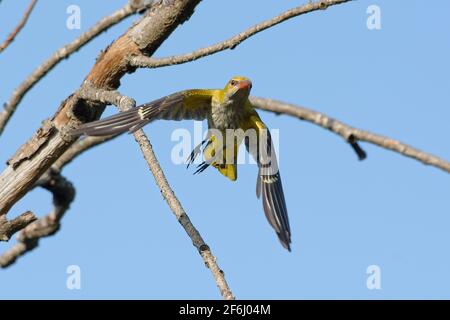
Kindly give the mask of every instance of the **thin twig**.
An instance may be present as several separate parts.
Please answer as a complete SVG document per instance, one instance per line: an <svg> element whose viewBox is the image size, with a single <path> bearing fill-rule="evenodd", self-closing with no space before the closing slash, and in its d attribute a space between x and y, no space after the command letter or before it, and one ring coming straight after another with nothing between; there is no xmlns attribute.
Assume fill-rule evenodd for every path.
<svg viewBox="0 0 450 320"><path fill-rule="evenodd" d="M171 188L159 163L153 150L151 143L142 130L138 130L134 135L136 141L139 145L150 170L154 177L157 184L160 189L163 196L173 213L192 241L194 246L196 247L204 261L206 266L210 269L213 276L223 298L227 300L233 300L234 298L232 291L228 285L223 272L217 264L215 256L212 253L209 247L205 242L200 234L191 221L174 192Z"/></svg>
<svg viewBox="0 0 450 320"><path fill-rule="evenodd" d="M38 0L32 0L26 9L26 10L22 18L19 23L13 31L9 34L7 38L4 42L0 44L0 53L6 49L14 40L15 38L25 25L37 1Z"/></svg>
<svg viewBox="0 0 450 320"><path fill-rule="evenodd" d="M28 91L61 61L67 58L86 44L106 30L133 14L140 11L148 6L145 1L140 1L142 6L135 5L137 1L132 1L123 7L110 15L103 18L72 42L60 48L51 56L31 73L13 92L8 102L4 104L4 109L0 114L0 135L1 135L7 123L12 116L20 102Z"/></svg>
<svg viewBox="0 0 450 320"><path fill-rule="evenodd" d="M450 162L393 139L391 138L379 135L352 127L344 123L319 112L279 101L269 99L252 97L251 100L252 104L259 109L273 112L277 114L287 114L312 123L329 130L340 136L347 142L356 142L358 141L367 142L392 151L419 161L424 164L436 167L450 174Z"/></svg>
<svg viewBox="0 0 450 320"><path fill-rule="evenodd" d="M313 11L323 10L331 6L341 4L353 0L321 0L323 1L312 2L286 11L270 19L256 25L227 40L207 47L196 50L190 53L162 58L153 58L142 55L133 57L130 58L130 63L137 67L156 68L173 65L181 64L189 62L229 49L233 49L244 41L260 32L270 28L287 20Z"/></svg>

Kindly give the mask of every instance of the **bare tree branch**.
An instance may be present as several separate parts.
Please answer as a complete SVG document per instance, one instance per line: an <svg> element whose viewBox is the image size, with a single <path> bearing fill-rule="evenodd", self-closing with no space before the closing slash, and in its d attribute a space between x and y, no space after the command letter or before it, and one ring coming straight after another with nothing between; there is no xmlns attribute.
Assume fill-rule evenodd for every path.
<svg viewBox="0 0 450 320"><path fill-rule="evenodd" d="M22 18L19 22L19 23L13 31L9 34L7 38L4 42L0 44L0 53L6 49L14 40L15 38L25 25L37 1L38 0L31 0L31 1L27 8Z"/></svg>
<svg viewBox="0 0 450 320"><path fill-rule="evenodd" d="M391 138L379 135L352 127L342 122L321 113L309 109L278 101L264 98L251 97L252 104L259 109L273 112L277 114L287 114L312 123L329 130L340 136L346 141L352 143L359 141L367 142L392 151L419 161L426 165L431 165L444 171L450 174L450 162L428 153L424 152L409 145L400 142Z"/></svg>
<svg viewBox="0 0 450 320"><path fill-rule="evenodd" d="M260 32L270 28L287 20L313 11L324 10L330 6L341 4L353 0L324 0L320 1L312 2L286 11L281 14L254 26L225 41L182 55L177 55L164 58L153 58L143 55L131 57L131 64L137 67L156 68L173 65L181 64L193 61L216 53L222 51L235 48L244 41Z"/></svg>
<svg viewBox="0 0 450 320"><path fill-rule="evenodd" d="M108 16L103 18L72 42L60 48L50 57L33 71L13 92L8 102L4 104L4 109L0 114L0 135L1 135L7 123L14 113L18 105L28 91L61 61L67 58L73 53L77 51L86 44L106 30L120 22L131 15L148 7L148 1L142 0L129 1L125 6Z"/></svg>
<svg viewBox="0 0 450 320"><path fill-rule="evenodd" d="M7 220L6 215L0 216L0 241L8 241L13 234L14 234L36 220L36 216L30 211L28 211L10 221Z"/></svg>
<svg viewBox="0 0 450 320"><path fill-rule="evenodd" d="M21 199L33 186L36 181L77 139L66 134L67 130L77 126L81 123L98 119L106 105L83 100L74 94L63 101L55 115L44 123L34 136L25 143L8 162L8 166L0 176L0 215L6 214L14 203ZM169 5L160 4L152 5L152 7L139 22L134 24L131 28L108 47L99 57L87 77L87 81L97 88L114 89L120 86L120 79L126 74L132 72L136 69L129 66L129 54L145 53L150 56L172 32L179 25L190 17L200 0L179 0Z"/></svg>
<svg viewBox="0 0 450 320"><path fill-rule="evenodd" d="M0 257L0 267L4 268L12 264L21 256L37 247L40 238L51 236L59 230L60 226L60 221L68 209L75 196L75 189L71 183L58 172L54 170L50 170L37 181L36 185L44 188L50 191L53 195L53 200L54 208L51 213L28 225L20 232L17 238L19 242L1 256ZM30 219L36 219L33 215Z"/></svg>
<svg viewBox="0 0 450 320"><path fill-rule="evenodd" d="M102 104L84 101L76 94L67 98L62 104L55 117L45 122L32 139L22 146L9 162L9 166L2 174L0 178L0 216L4 216L12 205L31 189L32 185L75 140L64 133L66 127L70 128L81 120L74 113L86 121L91 121L93 117L98 117L103 109ZM98 58L85 83L95 83L98 87L114 88L120 84L119 80L125 73L134 71L128 67L128 53L135 51L144 50L150 54L156 50L178 25L189 18L195 6L200 1L190 0L181 0L170 6L158 5L143 18L140 23L135 24L131 29L114 43ZM35 230L27 227L23 234L22 241L7 252L2 264L6 266L16 259L19 255L37 246L37 240L33 235ZM55 215L52 215L42 221L45 228L37 228L37 230L48 230L44 235L53 233L57 224L53 223ZM134 36L127 34L133 32Z"/></svg>
<svg viewBox="0 0 450 320"><path fill-rule="evenodd" d="M89 100L93 102L100 102L106 104L111 104L116 106L122 109L128 109L133 107L137 104L132 98L122 95L117 91L104 89L100 88L95 88L89 81L85 81L84 85L78 90L77 94L80 98L85 100Z"/></svg>
<svg viewBox="0 0 450 320"><path fill-rule="evenodd" d="M189 217L183 208L179 200L170 186L153 150L153 148L148 138L142 129L135 131L134 136L136 141L139 145L150 170L154 177L157 184L160 189L161 193L175 216L189 237L203 259L206 265L210 270L223 298L227 300L233 300L234 298L233 294L225 278L224 273L217 264L216 260L209 247L205 242L199 232L192 223ZM128 109L128 108L119 106L119 110L124 111ZM113 99L116 100L123 100L121 99Z"/></svg>
<svg viewBox="0 0 450 320"><path fill-rule="evenodd" d="M198 250L206 265L211 271L214 278L223 298L227 300L235 299L227 283L223 272L217 264L216 259L198 231L193 224L170 186L154 153L152 146L150 142L142 130L138 130L134 135L136 141L139 145L146 161L164 198L177 219L193 242L193 244Z"/></svg>

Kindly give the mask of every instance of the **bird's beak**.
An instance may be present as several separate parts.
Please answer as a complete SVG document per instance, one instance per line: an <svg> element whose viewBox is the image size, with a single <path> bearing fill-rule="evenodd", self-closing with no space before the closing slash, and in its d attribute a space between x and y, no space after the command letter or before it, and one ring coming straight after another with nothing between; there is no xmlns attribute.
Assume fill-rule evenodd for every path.
<svg viewBox="0 0 450 320"><path fill-rule="evenodd" d="M248 80L242 80L244 81L240 81L239 85L239 89L251 89L252 85L252 82Z"/></svg>

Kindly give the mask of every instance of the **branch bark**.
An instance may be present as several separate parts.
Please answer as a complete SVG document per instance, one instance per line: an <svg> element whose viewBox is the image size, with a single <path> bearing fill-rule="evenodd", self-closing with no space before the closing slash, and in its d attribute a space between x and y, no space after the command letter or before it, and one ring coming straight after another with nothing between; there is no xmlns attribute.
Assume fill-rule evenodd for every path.
<svg viewBox="0 0 450 320"><path fill-rule="evenodd" d="M22 18L19 22L19 23L15 28L8 36L6 40L2 43L0 45L0 53L6 49L14 40L15 38L18 34L23 28L28 20L29 17L37 1L38 0L32 0L26 9L26 10Z"/></svg>
<svg viewBox="0 0 450 320"><path fill-rule="evenodd" d="M305 108L282 102L270 99L251 97L252 104L259 109L273 112L277 114L287 114L309 122L329 130L342 137L346 142L353 143L358 141L367 142L378 146L398 153L402 155L419 161L426 165L433 166L450 174L450 162L401 142L388 137L383 136L355 128L322 113Z"/></svg>
<svg viewBox="0 0 450 320"><path fill-rule="evenodd" d="M8 241L12 235L24 228L28 225L33 222L37 219L35 215L30 211L28 211L10 221L7 220L6 215L0 216L0 241Z"/></svg>

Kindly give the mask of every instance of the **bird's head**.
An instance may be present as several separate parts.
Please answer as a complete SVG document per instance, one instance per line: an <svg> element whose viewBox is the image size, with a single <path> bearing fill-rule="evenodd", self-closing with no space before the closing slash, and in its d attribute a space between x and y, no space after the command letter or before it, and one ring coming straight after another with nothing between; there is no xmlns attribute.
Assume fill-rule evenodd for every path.
<svg viewBox="0 0 450 320"><path fill-rule="evenodd" d="M225 95L229 98L234 100L247 99L250 93L252 86L252 82L248 78L240 76L235 76L237 77L234 77L228 82L224 88Z"/></svg>

